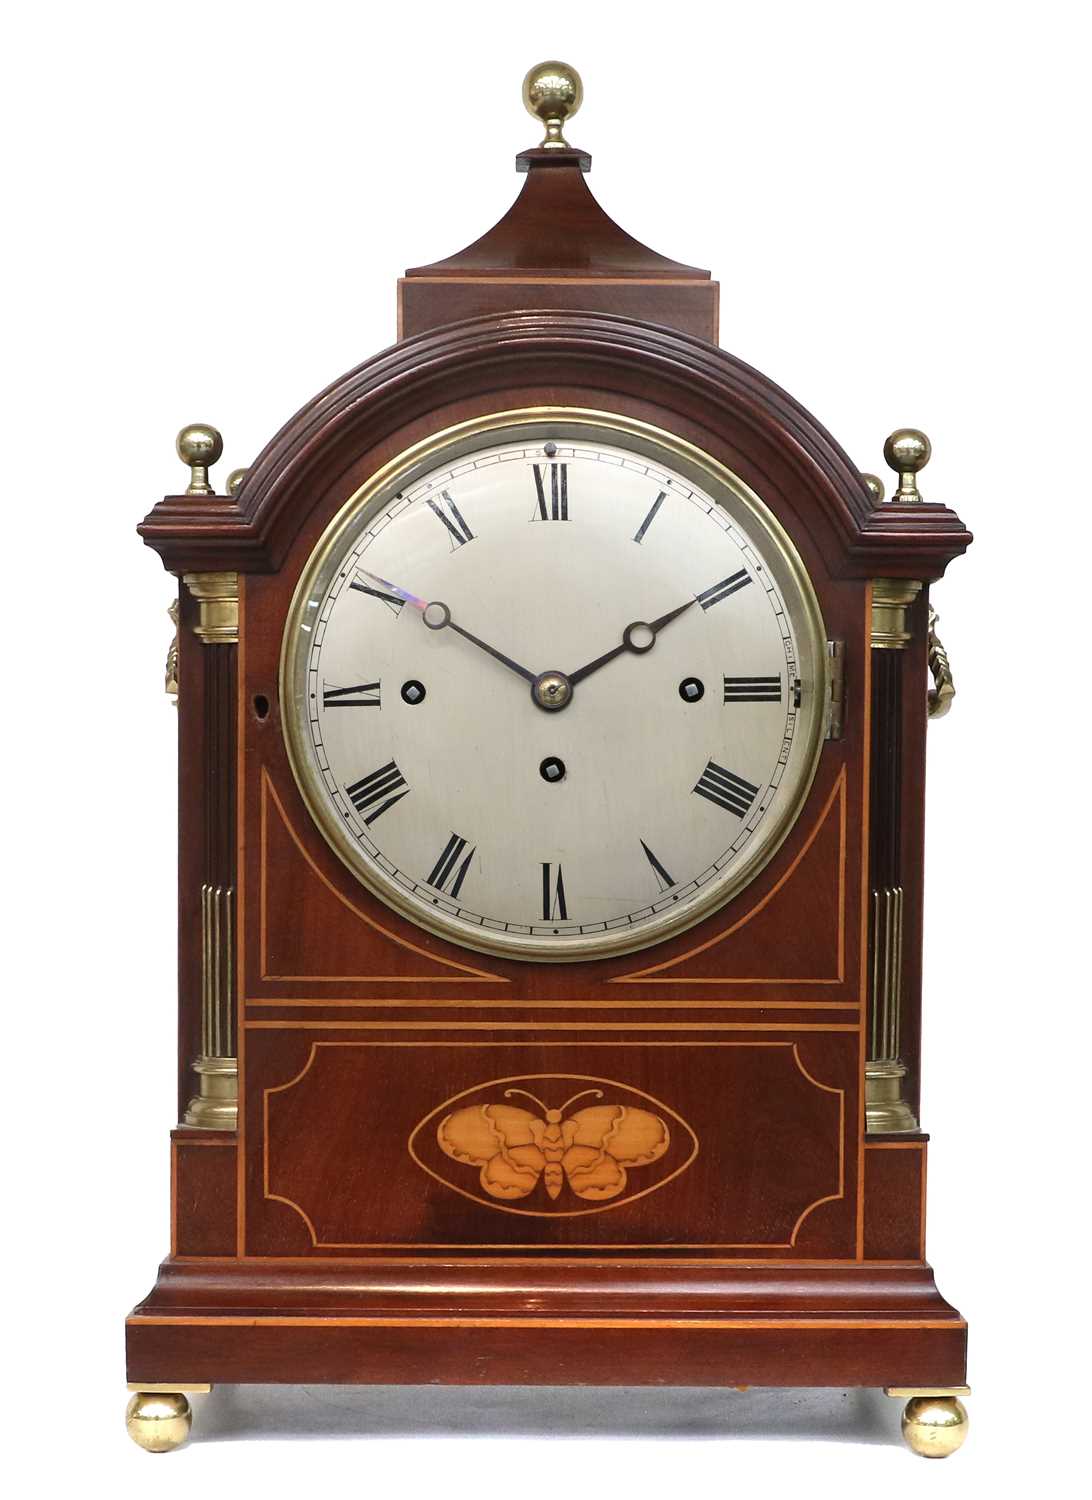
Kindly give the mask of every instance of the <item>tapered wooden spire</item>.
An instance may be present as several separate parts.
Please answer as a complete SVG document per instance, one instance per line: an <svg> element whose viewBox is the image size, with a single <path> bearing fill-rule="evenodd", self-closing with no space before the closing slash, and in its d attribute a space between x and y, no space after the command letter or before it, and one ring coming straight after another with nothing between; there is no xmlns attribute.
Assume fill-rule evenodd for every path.
<svg viewBox="0 0 1092 1500"><path fill-rule="evenodd" d="M547 128L543 143L520 153L515 164L527 179L515 203L496 225L462 251L434 263L409 270L398 287L401 337L482 313L552 309L613 312L672 327L716 341L718 288L708 272L673 260L638 242L605 213L585 183L591 157L566 142L562 127L576 111L584 93L578 73L561 63L548 62L531 69L524 82L524 103Z"/></svg>

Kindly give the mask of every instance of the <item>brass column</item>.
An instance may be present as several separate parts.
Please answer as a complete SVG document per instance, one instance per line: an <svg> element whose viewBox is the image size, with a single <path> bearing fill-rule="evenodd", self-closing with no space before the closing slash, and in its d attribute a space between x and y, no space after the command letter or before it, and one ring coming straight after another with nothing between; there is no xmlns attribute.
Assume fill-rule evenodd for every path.
<svg viewBox="0 0 1092 1500"><path fill-rule="evenodd" d="M871 750L869 844L870 895L869 928L870 987L868 1036L869 1048L865 1072L866 1129L870 1133L907 1132L919 1129L914 1113L903 1092L908 1071L901 1057L901 1014L904 967L903 936L904 893L902 879L903 687L905 653L913 640L911 613L924 585L918 580L886 578L873 579L871 630ZM922 500L916 477L932 456L929 440L919 429L905 428L893 432L884 443L884 460L899 478L889 507L917 506ZM872 474L862 476L877 506L884 505L883 483Z"/></svg>
<svg viewBox="0 0 1092 1500"><path fill-rule="evenodd" d="M200 608L194 631L208 652L204 664L204 753L203 780L205 808L203 879L201 894L201 1051L192 1064L198 1088L185 1110L185 1124L207 1128L234 1130L237 1124L238 1098L235 977L235 888L236 844L235 811L236 685L239 608L238 574L230 572L187 574L183 581Z"/></svg>
<svg viewBox="0 0 1092 1500"><path fill-rule="evenodd" d="M919 581L881 578L873 581L872 610L872 718L870 816L870 902L869 925L870 967L869 1050L866 1066L866 1123L869 1133L916 1131L918 1123L902 1092L907 1070L900 1057L901 1000L903 965L903 890L901 882L902 680L903 654L910 642L909 613L923 586Z"/></svg>

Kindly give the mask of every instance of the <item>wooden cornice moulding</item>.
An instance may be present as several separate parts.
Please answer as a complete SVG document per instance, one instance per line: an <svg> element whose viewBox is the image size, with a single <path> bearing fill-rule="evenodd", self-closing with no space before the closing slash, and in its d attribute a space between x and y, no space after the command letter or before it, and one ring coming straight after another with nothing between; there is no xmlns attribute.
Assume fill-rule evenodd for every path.
<svg viewBox="0 0 1092 1500"><path fill-rule="evenodd" d="M318 395L282 428L259 457L235 497L167 496L143 521L137 530L173 573L220 569L260 572L276 571L319 497L348 467L400 429L423 418L445 426L454 403L495 397L495 410L508 409L513 389L588 389L590 407L597 389L642 400L654 391L657 402L684 421L696 423L757 473L776 479L787 501L799 486L813 497L828 534L816 538L832 576L858 579L887 576L934 580L970 544L971 536L955 512L937 503L876 503L852 461L816 419L768 378L705 340L631 319L595 312L523 312L472 319L405 339L353 370Z"/></svg>

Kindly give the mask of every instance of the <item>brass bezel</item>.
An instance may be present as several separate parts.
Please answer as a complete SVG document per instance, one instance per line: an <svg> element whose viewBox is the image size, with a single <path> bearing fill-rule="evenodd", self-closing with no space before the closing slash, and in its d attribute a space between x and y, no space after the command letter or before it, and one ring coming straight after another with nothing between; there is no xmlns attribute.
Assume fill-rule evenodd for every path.
<svg viewBox="0 0 1092 1500"><path fill-rule="evenodd" d="M459 946L512 959L536 962L577 962L617 956L650 947L695 926L729 901L757 876L785 841L811 790L822 746L829 674L824 623L812 583L792 540L761 498L729 469L692 444L650 424L618 414L574 407L535 407L496 412L451 426L411 446L357 487L324 530L297 582L285 623L279 673L282 723L289 762L304 803L329 846L358 880L399 915ZM327 794L310 761L302 726L306 719L306 654L310 644L299 628L307 599L327 586L322 574L335 553L343 554L352 533L397 492L435 464L440 453L456 458L478 447L510 441L609 441L669 465L690 479L732 515L742 512L759 532L766 562L772 569L792 621L801 665L807 663L814 688L801 703L803 771L793 792L726 881L711 883L706 895L639 928L560 939L471 928L416 902L372 865L347 838L328 805Z"/></svg>

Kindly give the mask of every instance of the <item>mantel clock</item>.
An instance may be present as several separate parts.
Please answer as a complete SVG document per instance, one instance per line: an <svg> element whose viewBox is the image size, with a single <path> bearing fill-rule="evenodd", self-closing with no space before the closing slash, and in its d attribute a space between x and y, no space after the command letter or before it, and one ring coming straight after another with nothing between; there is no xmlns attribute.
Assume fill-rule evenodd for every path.
<svg viewBox="0 0 1092 1500"><path fill-rule="evenodd" d="M216 494L208 475L223 446L216 429L190 425L177 441L191 480L152 509L139 531L180 582L168 684L177 691L180 754L179 1125L172 1133L172 1252L127 1324L131 1435L154 1452L178 1445L190 1427L187 1394L219 1382L877 1386L908 1399L903 1429L916 1451L940 1456L963 1438L966 1324L937 1290L924 1254L925 1137L918 1124L925 737L953 693L928 589L971 539L955 513L917 490L930 443L912 428L894 432L884 450L898 482L891 499L789 395L717 347L717 283L641 245L605 216L585 184L591 160L564 139L582 92L574 70L552 62L529 73L523 95L546 137L516 160L526 182L512 210L474 245L399 282L399 341L327 388Z"/></svg>

